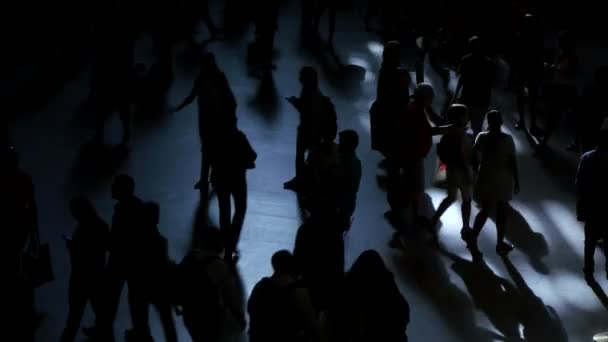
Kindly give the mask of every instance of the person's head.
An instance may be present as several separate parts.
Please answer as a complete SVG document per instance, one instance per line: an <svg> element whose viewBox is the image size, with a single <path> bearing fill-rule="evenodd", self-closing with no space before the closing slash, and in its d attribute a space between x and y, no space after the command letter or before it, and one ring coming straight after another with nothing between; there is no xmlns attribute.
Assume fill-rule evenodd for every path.
<svg viewBox="0 0 608 342"><path fill-rule="evenodd" d="M390 273L386 267L384 261L377 251L373 250L365 250L356 260L348 273L349 276L364 282L374 282L382 280L382 278L390 275Z"/></svg>
<svg viewBox="0 0 608 342"><path fill-rule="evenodd" d="M17 170L19 166L17 150L12 146L8 146L5 150L4 162L3 163L5 170L9 172L13 172Z"/></svg>
<svg viewBox="0 0 608 342"><path fill-rule="evenodd" d="M486 115L488 126L490 131L500 131L503 121L502 115L499 111L495 110L491 110L493 111L489 111Z"/></svg>
<svg viewBox="0 0 608 342"><path fill-rule="evenodd" d="M357 133L353 130L345 130L339 133L339 145L341 152L354 153L359 143L359 137Z"/></svg>
<svg viewBox="0 0 608 342"><path fill-rule="evenodd" d="M295 275L296 271L296 264L294 256L290 252L286 250L281 250L274 253L271 259L271 263L275 274L280 275Z"/></svg>
<svg viewBox="0 0 608 342"><path fill-rule="evenodd" d="M463 104L454 104L449 107L447 114L448 122L453 125L458 126L466 126L468 122L469 118L469 110L467 106Z"/></svg>
<svg viewBox="0 0 608 342"><path fill-rule="evenodd" d="M112 198L120 201L131 197L134 195L134 191L135 185L134 179L130 176L125 174L119 174L114 180L112 186Z"/></svg>
<svg viewBox="0 0 608 342"><path fill-rule="evenodd" d="M208 226L203 229L201 233L200 248L204 250L219 254L223 251L223 244L222 237L220 231L217 227Z"/></svg>
<svg viewBox="0 0 608 342"><path fill-rule="evenodd" d="M142 206L142 213L147 225L153 226L157 226L159 224L160 216L160 207L158 203L153 201L148 201L150 202L145 202Z"/></svg>
<svg viewBox="0 0 608 342"><path fill-rule="evenodd" d="M206 74L218 71L218 68L214 54L210 52L207 52L202 55L200 59L200 71L202 74Z"/></svg>
<svg viewBox="0 0 608 342"><path fill-rule="evenodd" d="M70 200L70 211L73 218L78 222L84 222L89 220L97 216L95 209L91 202L87 198L80 196L76 196Z"/></svg>
<svg viewBox="0 0 608 342"><path fill-rule="evenodd" d="M475 55L479 55L483 54L483 44L481 38L478 36L474 36L470 37L468 42L469 44L469 48L472 54Z"/></svg>
<svg viewBox="0 0 608 342"><path fill-rule="evenodd" d="M399 65L400 49L400 43L397 41L390 41L388 42L387 42L384 48L382 57L383 61L383 64L392 65Z"/></svg>
<svg viewBox="0 0 608 342"><path fill-rule="evenodd" d="M430 106L434 99L435 93L433 88L431 84L427 83L421 83L416 86L413 97L415 101L424 105L425 106Z"/></svg>
<svg viewBox="0 0 608 342"><path fill-rule="evenodd" d="M599 140L599 147L603 149L608 149L608 116L604 121L600 129Z"/></svg>
<svg viewBox="0 0 608 342"><path fill-rule="evenodd" d="M301 84L304 88L313 89L319 88L318 87L318 75L316 70L311 66L306 66L301 68L299 76L299 80Z"/></svg>

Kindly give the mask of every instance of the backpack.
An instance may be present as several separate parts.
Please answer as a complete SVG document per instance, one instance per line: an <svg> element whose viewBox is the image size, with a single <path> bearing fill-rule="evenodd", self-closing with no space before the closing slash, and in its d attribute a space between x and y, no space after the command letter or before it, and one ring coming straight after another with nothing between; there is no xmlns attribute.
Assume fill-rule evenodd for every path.
<svg viewBox="0 0 608 342"><path fill-rule="evenodd" d="M442 163L447 164L454 165L465 165L467 158L465 148L466 145L471 138L468 134L462 139L457 135L447 134L442 136L437 146L437 154Z"/></svg>
<svg viewBox="0 0 608 342"><path fill-rule="evenodd" d="M248 310L250 318L250 326L249 331L250 341L293 341L300 331L297 322L292 322L288 313L288 298L300 285L297 281L282 287L278 287L272 282L271 278L267 277L261 280L253 291L248 303Z"/></svg>
<svg viewBox="0 0 608 342"><path fill-rule="evenodd" d="M218 320L221 312L221 304L220 291L207 270L210 264L220 259L215 256L202 256L195 251L187 254L181 262L176 266L176 285L174 289L174 301L176 305L182 306L184 314L187 312L196 312L198 316L207 317Z"/></svg>

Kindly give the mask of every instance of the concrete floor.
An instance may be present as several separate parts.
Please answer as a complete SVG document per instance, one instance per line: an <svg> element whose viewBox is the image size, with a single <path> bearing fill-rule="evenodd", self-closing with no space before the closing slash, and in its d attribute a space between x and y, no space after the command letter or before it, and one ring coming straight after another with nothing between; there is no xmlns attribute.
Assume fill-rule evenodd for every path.
<svg viewBox="0 0 608 342"><path fill-rule="evenodd" d="M583 234L581 224L576 220L573 177L576 156L562 152L564 141L555 143L555 156L537 158L521 133L513 130L512 120L507 119L505 130L514 134L520 166L522 192L514 198L508 237L517 248L509 257L514 268L510 268L493 252L495 233L490 220L479 241L488 269L480 269L470 263L468 252L459 237L460 217L458 205L450 208L442 219L441 242L451 256L419 245L406 246L405 251L389 249L386 245L394 231L382 216L389 207L375 177L383 172L375 167L381 157L370 149L368 110L374 98L382 43L374 36L364 32L361 17L349 16L341 19L336 37L336 51L344 63L361 65L368 71L361 87L349 87L337 77L335 65L327 54L313 55L301 49L296 38L298 22L295 3L284 6L277 40L278 54L274 89L260 94L257 81L247 77L245 57L249 36L233 41L211 43L207 49L216 53L238 99L239 124L259 154L257 168L249 172L249 207L239 248L242 254L238 267L246 295L258 280L271 272L270 257L275 250L292 248L300 219L295 194L282 189L282 183L292 177L298 113L282 98L300 93L296 74L302 65L315 65L321 72L321 88L336 103L340 129L352 128L361 135L359 155L363 162L363 176L353 228L345 239L347 268L362 251L372 248L381 253L412 308L412 319L408 332L411 341L498 341L511 322L522 329L517 316L510 313L511 304L518 299L531 306L533 295L555 310L571 341L589 341L594 334L608 329L607 298L608 285L598 265L599 290L593 291L581 277ZM90 156L84 147L92 134L88 120L80 114L81 105L88 92L88 75L83 73L65 87L45 108L17 118L11 124L11 136L20 153L23 167L33 175L39 205L42 239L51 244L56 280L37 291L37 307L45 315L38 333L38 341L55 341L62 330L67 311L67 284L69 265L61 234L70 232L73 226L67 208L68 199L78 192L91 197L104 218L110 220L113 206L109 190L112 175L125 171L135 178L137 196L161 203L161 231L169 239L171 256L179 260L189 247L199 199L192 187L198 176L200 158L195 104L176 114L136 119L130 153L123 159L112 156ZM176 104L189 92L196 69L195 61L186 55L178 55L177 79L170 92L168 103ZM435 206L442 200L445 191L432 185L436 156L427 159L427 193ZM501 90L495 90L495 107L510 115L513 110L513 97ZM123 300L115 327L118 337L130 324L126 300ZM106 140L116 144L120 131L116 117L109 121ZM143 40L138 54L144 62L150 54L149 42ZM556 327L541 323L543 314L538 314L535 327L548 333ZM153 312L152 325L158 340L162 337L159 321ZM211 202L210 220L217 223L216 202ZM183 325L178 321L180 340L189 340ZM87 312L83 325L92 324L91 312ZM438 89L437 106L442 103L444 94ZM413 53L409 53L406 62L411 68ZM432 83L436 78L429 69L427 76ZM237 334L232 334L228 340L242 340ZM509 291L509 284L515 286L518 291Z"/></svg>

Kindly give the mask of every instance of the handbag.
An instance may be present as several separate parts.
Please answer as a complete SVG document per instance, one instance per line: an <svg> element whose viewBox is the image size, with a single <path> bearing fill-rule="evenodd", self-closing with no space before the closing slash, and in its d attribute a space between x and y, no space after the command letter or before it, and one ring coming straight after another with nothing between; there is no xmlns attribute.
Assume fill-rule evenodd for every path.
<svg viewBox="0 0 608 342"><path fill-rule="evenodd" d="M54 275L51 261L50 248L48 244L40 244L39 237L35 232L30 239L27 249L22 253L22 272L24 280L27 284L33 288L37 288L54 280Z"/></svg>

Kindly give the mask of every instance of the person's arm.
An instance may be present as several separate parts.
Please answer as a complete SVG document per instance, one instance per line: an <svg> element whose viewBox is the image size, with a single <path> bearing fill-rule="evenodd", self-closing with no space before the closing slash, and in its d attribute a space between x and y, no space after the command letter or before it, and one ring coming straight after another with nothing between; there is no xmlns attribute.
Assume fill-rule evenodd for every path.
<svg viewBox="0 0 608 342"><path fill-rule="evenodd" d="M431 128L431 131L432 135L444 135L449 133L455 130L457 127L452 124L448 124L450 125L439 126L435 126Z"/></svg>
<svg viewBox="0 0 608 342"><path fill-rule="evenodd" d="M474 172L478 172L479 168L480 161L479 157L480 149L483 143L484 136L480 134L480 135L477 136L474 144L472 150L471 162Z"/></svg>
<svg viewBox="0 0 608 342"><path fill-rule="evenodd" d="M184 108L189 105L195 100L198 95L200 87L201 80L200 79L201 76L199 75L196 80L195 79L194 85L189 95L182 101L180 105L179 105L175 108L175 112L181 111Z"/></svg>

